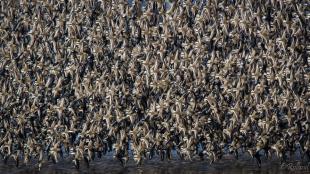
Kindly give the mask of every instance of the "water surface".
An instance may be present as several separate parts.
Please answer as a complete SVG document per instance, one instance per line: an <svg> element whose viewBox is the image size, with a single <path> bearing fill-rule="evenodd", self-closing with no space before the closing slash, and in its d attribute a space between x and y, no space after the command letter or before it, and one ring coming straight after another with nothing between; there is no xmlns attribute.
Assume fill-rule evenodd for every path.
<svg viewBox="0 0 310 174"><path fill-rule="evenodd" d="M0 163L0 174L34 174L38 173L57 174L67 174L90 173L98 174L102 173L121 174L126 173L132 174L136 173L159 174L198 174L200 173L209 174L260 174L264 173L271 174L281 174L298 173L303 174L310 173L310 164L306 170L304 166L303 170L295 170L288 168L284 169L276 158L268 159L262 159L263 163L261 168L257 168L256 162L247 155L245 155L240 159L236 160L233 156L229 155L224 156L221 160L210 165L208 160L200 161L202 160L196 158L191 161L180 160L175 156L173 160L167 161L169 160L162 161L157 157L151 160L145 160L142 166L136 166L133 160L130 159L126 167L121 167L120 163L116 160L110 154L94 161L92 161L88 169L84 163L85 162L81 162L81 168L78 170L73 166L72 159L68 158L56 164L49 162L45 163L40 172L33 161L33 165L27 166L23 165L16 169L14 162L10 160L7 165ZM305 166L307 164L300 164L293 160L294 161L287 162L287 165L301 165Z"/></svg>

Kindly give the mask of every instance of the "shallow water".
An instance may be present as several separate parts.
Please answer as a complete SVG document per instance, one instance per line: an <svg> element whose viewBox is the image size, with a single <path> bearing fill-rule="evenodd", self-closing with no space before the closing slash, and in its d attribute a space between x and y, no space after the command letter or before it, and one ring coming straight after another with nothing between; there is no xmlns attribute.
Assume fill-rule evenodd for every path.
<svg viewBox="0 0 310 174"><path fill-rule="evenodd" d="M155 159L144 161L142 166L139 167L135 165L134 161L130 159L126 167L122 167L118 161L112 158L112 154L106 156L101 159L97 159L90 163L90 167L88 169L82 161L80 170L76 169L70 159L63 160L56 164L49 162L44 164L41 171L39 171L36 165L22 166L16 168L13 161L9 161L7 165L0 163L0 174L34 174L38 173L57 174L68 174L89 173L93 173L97 174L102 173L120 174L125 173L133 174L136 173L159 174L163 173L164 174L197 174L201 173L208 174L257 174L267 173L274 174L274 173L281 174L298 173L303 174L310 173L310 164L300 164L293 161L286 163L286 165L281 165L277 159L273 158L268 160L263 158L262 168L258 168L255 161L246 155L237 160L233 156L229 155L224 156L221 160L210 165L207 160L202 161L198 159L194 159L190 161L179 160L176 156L173 160L160 161L157 156ZM283 166L292 166L290 167L283 168Z"/></svg>

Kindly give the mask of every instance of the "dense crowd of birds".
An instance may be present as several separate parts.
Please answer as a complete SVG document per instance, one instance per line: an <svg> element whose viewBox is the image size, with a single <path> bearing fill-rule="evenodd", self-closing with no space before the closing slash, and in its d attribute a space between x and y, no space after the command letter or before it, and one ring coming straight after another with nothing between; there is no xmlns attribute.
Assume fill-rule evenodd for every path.
<svg viewBox="0 0 310 174"><path fill-rule="evenodd" d="M199 0L177 0L169 2L162 0L151 1L101 0L79 0L7 1L0 1L0 155L5 163L14 161L16 166L34 163L40 168L49 160L55 163L70 157L74 164L79 169L81 162L88 166L94 160L110 152L124 167L131 158L139 165L156 156L162 160L177 158L172 155L175 151L179 159L190 160L194 158L208 159L210 163L219 160L226 154L234 154L237 159L240 153L248 153L255 159L260 167L262 155L269 159L274 154L282 161L288 160L290 155L299 152L302 160L310 160L310 62L309 49L310 5L308 0Z"/></svg>

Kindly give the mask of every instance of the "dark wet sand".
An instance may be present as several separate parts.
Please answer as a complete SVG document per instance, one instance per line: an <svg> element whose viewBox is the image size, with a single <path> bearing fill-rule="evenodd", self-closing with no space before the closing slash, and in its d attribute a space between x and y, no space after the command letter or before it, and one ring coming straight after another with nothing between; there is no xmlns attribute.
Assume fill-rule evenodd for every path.
<svg viewBox="0 0 310 174"><path fill-rule="evenodd" d="M67 174L90 173L99 174L104 173L119 174L126 173L133 174L137 173L156 174L197 174L201 173L208 174L263 174L288 174L292 173L305 174L310 174L310 165L304 164L299 164L295 161L287 162L287 165L300 165L307 166L301 170L289 168L283 169L279 161L274 158L268 160L264 158L262 158L263 163L261 168L257 168L256 162L247 155L245 155L240 159L237 160L233 157L229 155L225 156L219 161L210 165L207 160L202 161L198 159L193 159L193 161L184 161L180 160L176 157L170 161L161 161L157 158L150 160L146 160L141 167L137 167L131 158L129 162L125 168L121 167L120 163L110 155L103 157L101 160L97 159L90 164L90 168L86 168L85 164L82 161L80 170L75 169L70 159L63 160L56 164L49 162L44 165L41 171L39 171L36 165L22 166L16 168L13 161L9 161L7 165L0 163L0 174L34 174L38 173L57 174Z"/></svg>

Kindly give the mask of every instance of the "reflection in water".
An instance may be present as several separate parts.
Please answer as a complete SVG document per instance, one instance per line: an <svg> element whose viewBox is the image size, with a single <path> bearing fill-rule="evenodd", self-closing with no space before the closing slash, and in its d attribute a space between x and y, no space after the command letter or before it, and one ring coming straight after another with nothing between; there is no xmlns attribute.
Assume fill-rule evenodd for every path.
<svg viewBox="0 0 310 174"><path fill-rule="evenodd" d="M38 173L57 174L67 174L90 173L98 174L103 173L120 174L127 173L131 174L136 173L159 174L197 174L201 173L208 174L260 174L262 173L273 174L275 173L280 174L296 173L305 174L310 172L308 168L300 171L281 168L280 162L275 159L269 159L268 162L263 163L261 168L258 168L254 160L245 155L241 159L237 160L230 156L224 156L222 160L211 165L206 161L202 161L198 159L194 159L193 161L181 161L176 158L170 161L161 161L157 158L150 161L145 161L142 166L138 167L131 159L127 166L123 167L111 156L105 156L102 160L97 160L91 163L90 168L87 168L83 163L81 169L77 170L73 165L70 160L62 161L55 165L50 162L43 167L42 171L38 171L37 166L23 166L16 168L13 161L11 161L6 165L0 162L0 174L34 174Z"/></svg>

